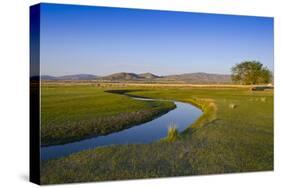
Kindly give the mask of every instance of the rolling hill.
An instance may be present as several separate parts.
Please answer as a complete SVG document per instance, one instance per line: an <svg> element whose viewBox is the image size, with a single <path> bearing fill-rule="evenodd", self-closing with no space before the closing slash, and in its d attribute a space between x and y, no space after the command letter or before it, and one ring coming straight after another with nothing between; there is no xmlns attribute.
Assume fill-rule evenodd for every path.
<svg viewBox="0 0 281 188"><path fill-rule="evenodd" d="M159 76L155 75L151 73L144 73L140 74L132 73L120 72L122 73L117 73L102 77L101 78L101 79L106 80L151 80L159 78L162 78Z"/></svg>
<svg viewBox="0 0 281 188"><path fill-rule="evenodd" d="M112 81L117 80L135 80L143 78L137 74L133 73L119 72L121 73L116 73L106 76L100 78L103 80L114 80Z"/></svg>
<svg viewBox="0 0 281 188"><path fill-rule="evenodd" d="M230 75L222 74L213 74L200 72L198 73L189 73L173 75L164 76L160 76L150 73L146 73L138 74L134 73L120 72L121 73L116 73L105 76L100 76L88 74L83 74L67 75L55 77L56 76L43 75L41 76L41 80L93 80L116 81L138 81L151 82L149 81L158 82L178 82L182 83L199 84L220 84L231 83L231 77Z"/></svg>
<svg viewBox="0 0 281 188"><path fill-rule="evenodd" d="M184 74L174 75L165 76L164 78L165 80L176 81L180 81L188 83L231 83L231 77L230 75L222 74L213 74L200 72L198 73L188 73Z"/></svg>
<svg viewBox="0 0 281 188"><path fill-rule="evenodd" d="M57 76L58 77L46 75L41 75L41 80L94 80L98 78L98 76L90 74L73 74L75 75L71 75Z"/></svg>

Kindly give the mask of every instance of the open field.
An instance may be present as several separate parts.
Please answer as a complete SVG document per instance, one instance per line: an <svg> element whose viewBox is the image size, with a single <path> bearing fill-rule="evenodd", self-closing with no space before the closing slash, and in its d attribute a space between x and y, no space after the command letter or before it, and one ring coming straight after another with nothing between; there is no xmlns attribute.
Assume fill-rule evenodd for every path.
<svg viewBox="0 0 281 188"><path fill-rule="evenodd" d="M66 114L74 118L67 120L73 122L81 122L81 118L87 122L94 116L111 116L122 112L131 113L131 111L156 109L157 113L163 109L167 110L173 107L170 103L160 103L153 104L142 101L134 101L125 96L107 93L103 93L105 90L120 89L132 90L131 94L144 97L171 99L191 103L201 108L205 112L192 126L184 131L176 141L170 143L164 139L151 144L111 146L83 151L63 158L42 162L41 175L42 184L112 180L191 175L272 170L273 166L273 90L259 91L253 91L245 87L182 87L172 86L168 87L131 85L132 86L105 85L98 87L90 84L78 85L68 83L54 86L43 87L42 106L43 104L42 114L47 114L42 120L42 131L50 129L51 124L47 123L49 118L54 116L58 126L60 122L65 122ZM83 123L73 125L79 130ZM61 132L58 136L62 137L69 132ZM68 123L59 130L68 128ZM96 101L98 97L108 99ZM128 105L134 106L128 110ZM110 128L114 130L114 123ZM137 116L130 116L134 119ZM48 139L44 142L48 144ZM97 108L93 108L96 104Z"/></svg>
<svg viewBox="0 0 281 188"><path fill-rule="evenodd" d="M65 85L63 86L70 85L89 85L97 87L105 88L112 87L124 88L131 87L139 87L144 88L142 87L155 88L161 88L166 87L175 88L184 88L188 87L197 88L250 88L255 87L261 85L249 85L229 84L197 84L177 83L169 83L165 82L161 83L150 83L131 81L124 81L120 82L116 81L117 82L107 81L97 81L91 80L93 81L85 80L72 80L48 81L44 80L46 81L41 81L46 85Z"/></svg>
<svg viewBox="0 0 281 188"><path fill-rule="evenodd" d="M42 87L41 132L41 141L42 145L47 145L60 144L83 139L89 137L103 135L118 131L152 119L176 107L172 102L154 101L136 101L125 96L108 93L101 89L96 87L76 85L43 85Z"/></svg>

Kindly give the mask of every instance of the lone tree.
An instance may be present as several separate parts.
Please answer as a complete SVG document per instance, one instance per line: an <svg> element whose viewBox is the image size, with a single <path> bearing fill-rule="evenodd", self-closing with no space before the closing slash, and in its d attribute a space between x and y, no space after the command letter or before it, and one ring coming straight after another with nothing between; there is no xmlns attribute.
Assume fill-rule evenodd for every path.
<svg viewBox="0 0 281 188"><path fill-rule="evenodd" d="M270 83L271 81L271 74L270 70L266 67L262 66L264 65L257 61L245 61L238 64L237 64L231 69L232 73L231 77L234 82L247 85L252 84L250 85L257 84L263 84Z"/></svg>

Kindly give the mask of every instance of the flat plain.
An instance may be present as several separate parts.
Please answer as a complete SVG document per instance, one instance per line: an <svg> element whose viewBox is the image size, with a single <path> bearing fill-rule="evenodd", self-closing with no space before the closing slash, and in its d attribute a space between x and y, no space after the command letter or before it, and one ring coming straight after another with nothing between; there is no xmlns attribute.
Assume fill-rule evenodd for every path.
<svg viewBox="0 0 281 188"><path fill-rule="evenodd" d="M78 140L91 136L104 135L130 127L142 122L148 121L174 108L173 103L166 101L136 101L125 95L116 94L106 92L110 90L121 90L131 95L150 98L175 100L193 104L202 110L203 114L175 140L171 141L165 138L149 144L134 144L116 145L86 150L53 160L43 161L41 165L41 183L46 184L95 181L116 180L160 177L245 172L273 170L273 90L257 91L252 91L250 87L205 85L196 86L188 85L173 85L169 87L157 84L143 85L109 84L99 85L95 84L77 83L59 84L55 83L47 84L42 84L42 135L43 144L55 144ZM47 135L54 135L52 138ZM140 116L137 112L142 112Z"/></svg>

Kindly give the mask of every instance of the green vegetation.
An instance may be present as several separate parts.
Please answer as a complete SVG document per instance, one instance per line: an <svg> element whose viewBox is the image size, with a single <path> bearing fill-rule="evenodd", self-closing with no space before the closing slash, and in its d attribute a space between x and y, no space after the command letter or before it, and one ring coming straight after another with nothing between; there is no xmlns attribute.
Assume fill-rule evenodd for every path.
<svg viewBox="0 0 281 188"><path fill-rule="evenodd" d="M85 151L70 155L70 156L48 161L42 162L41 175L41 184L60 183L113 180L160 177L191 175L256 171L273 170L273 91L252 91L247 88L193 88L189 87L183 88L176 87L172 88L162 87L148 88L142 88L125 88L134 90L131 94L146 97L178 100L179 101L193 103L202 109L204 113L195 123L180 135L181 139L176 139L172 142L168 142L164 140L150 144L136 145L137 144L105 147ZM171 135L176 135L175 131L172 131ZM101 94L99 90L95 89L97 93ZM89 90L85 86L83 90Z"/></svg>
<svg viewBox="0 0 281 188"><path fill-rule="evenodd" d="M171 125L168 130L168 134L166 140L166 141L171 142L173 142L179 139L180 137L180 135L175 125Z"/></svg>
<svg viewBox="0 0 281 188"><path fill-rule="evenodd" d="M41 173L41 183L44 184L70 183L75 182L99 181L112 180L132 179L141 178L150 178L170 176L188 175L192 173L190 164L187 157L188 149L186 145L182 142L176 142L170 143L164 142L163 143L124 145L107 147L83 151L65 158L43 162Z"/></svg>
<svg viewBox="0 0 281 188"><path fill-rule="evenodd" d="M102 89L90 86L60 85L42 85L42 96L41 139L42 145L60 144L82 139L87 137L103 135L118 131L150 120L176 107L173 103L160 101L138 101L125 96L108 93Z"/></svg>
<svg viewBox="0 0 281 188"><path fill-rule="evenodd" d="M237 83L249 85L249 84L253 85L254 84L263 84L270 83L271 81L272 75L270 71L267 67L263 67L263 66L264 65L257 61L246 61L239 64L237 64L231 69L232 73L232 80Z"/></svg>

